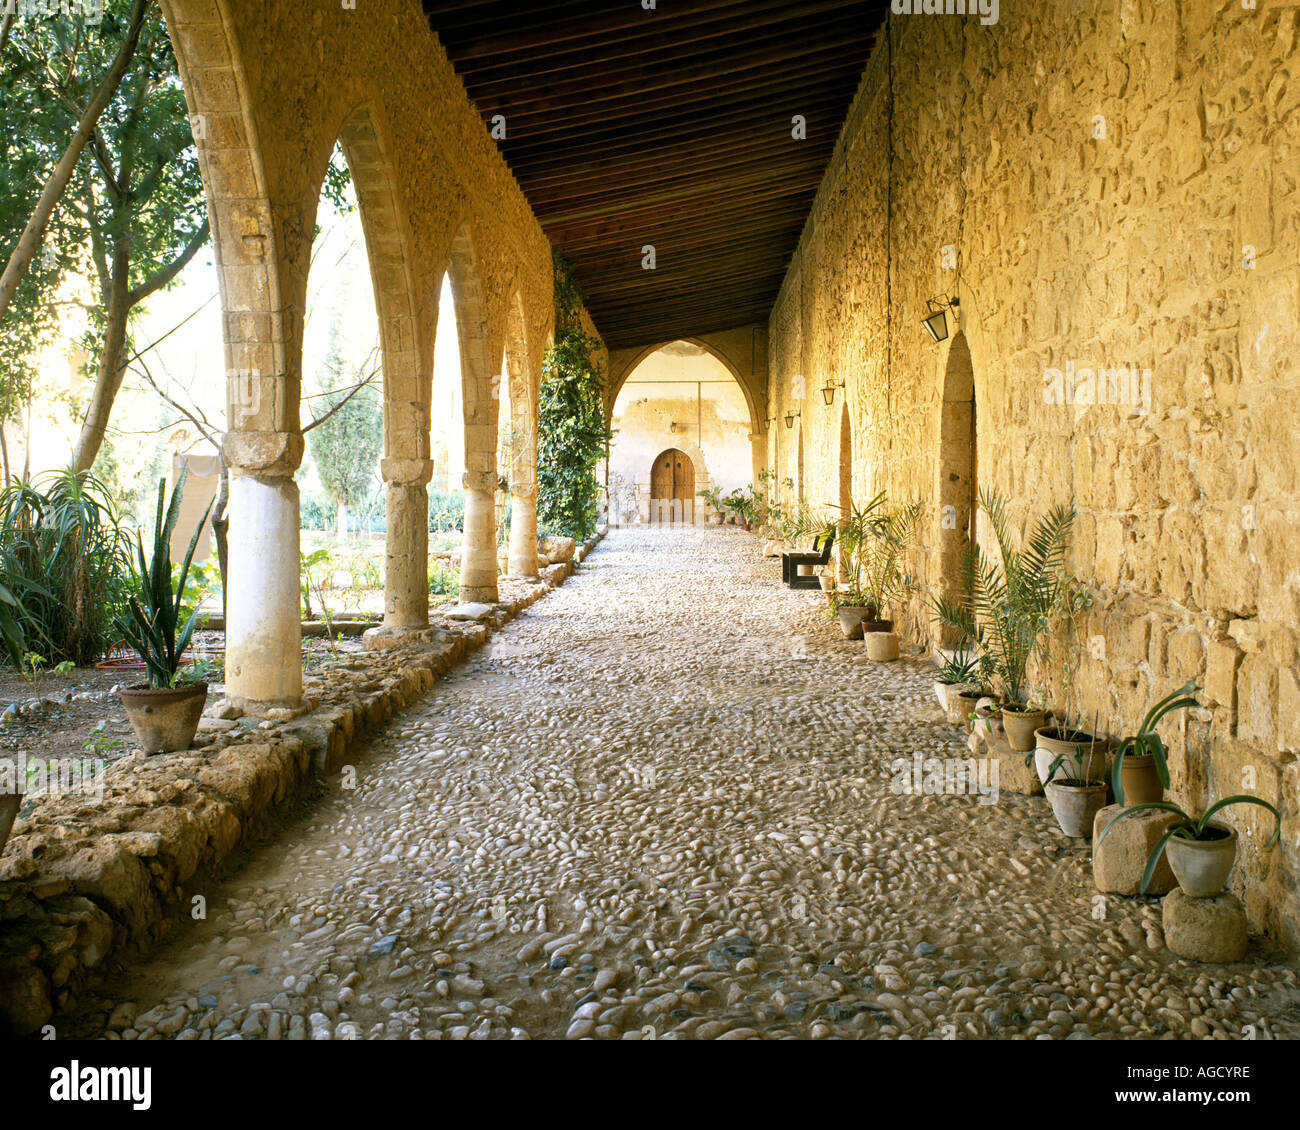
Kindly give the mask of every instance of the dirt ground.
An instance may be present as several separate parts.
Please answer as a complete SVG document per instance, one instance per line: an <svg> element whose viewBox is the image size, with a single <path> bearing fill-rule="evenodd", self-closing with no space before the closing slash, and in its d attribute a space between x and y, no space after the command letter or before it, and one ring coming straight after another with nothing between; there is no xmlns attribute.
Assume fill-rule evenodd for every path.
<svg viewBox="0 0 1300 1130"><path fill-rule="evenodd" d="M45 758L102 757L111 762L129 753L135 740L116 689L144 681L143 665L118 664L111 666L80 666L64 674L44 672L29 680L10 667L0 668L0 711L38 699L48 700L47 708L7 718L0 726L0 755L10 752ZM224 632L196 632L193 651L211 664L209 702L222 694L223 686ZM323 639L303 639L304 673L314 672L338 656L361 649L358 637L345 637L332 643ZM76 700L82 693L91 693L93 698Z"/></svg>

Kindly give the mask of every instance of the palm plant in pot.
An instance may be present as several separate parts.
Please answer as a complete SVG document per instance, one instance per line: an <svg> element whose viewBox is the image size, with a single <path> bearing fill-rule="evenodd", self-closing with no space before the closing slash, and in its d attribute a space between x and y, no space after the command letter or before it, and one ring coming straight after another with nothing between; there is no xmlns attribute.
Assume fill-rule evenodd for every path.
<svg viewBox="0 0 1300 1130"><path fill-rule="evenodd" d="M877 617L881 616L885 610L903 602L916 588L915 578L906 569L906 553L914 544L922 512L922 505L919 500L904 506L889 506L878 509L868 521L866 547L862 555L861 590L866 606L877 608ZM871 659L879 661L892 660L898 658L898 638L892 621L881 618L863 618L862 626L867 652Z"/></svg>
<svg viewBox="0 0 1300 1130"><path fill-rule="evenodd" d="M211 508L211 502L196 527L174 583L170 548L171 538L176 528L187 471L183 470L168 503L165 480L159 482L152 556L146 559L142 538L137 532L136 559L132 566L136 591L128 597L129 615L114 622L119 632L145 663L148 682L124 689L120 696L137 738L146 753L169 752L188 748L197 730L208 691L207 683L181 672L182 657L188 646L201 611L196 606L181 625L185 584L197 544Z"/></svg>
<svg viewBox="0 0 1300 1130"><path fill-rule="evenodd" d="M1112 786L1115 798L1119 804L1127 806L1159 801L1171 783L1165 747L1155 727L1164 716L1175 710L1197 705L1195 694L1198 685L1194 679L1151 706L1135 735L1124 738L1117 747L1112 768Z"/></svg>
<svg viewBox="0 0 1300 1130"><path fill-rule="evenodd" d="M987 680L991 666L990 657L981 650L977 655L975 648L981 641L981 630L975 619L967 589L966 596L956 599L931 597L932 622L949 631L956 639L951 655L941 663L934 686L936 695L950 722L965 722L969 731L969 719L980 700L989 694Z"/></svg>
<svg viewBox="0 0 1300 1130"><path fill-rule="evenodd" d="M1234 804L1252 804L1264 807L1275 816L1275 828L1264 848L1273 848L1280 839L1280 814L1272 804L1250 794L1239 794L1224 798L1213 804L1199 817L1191 815L1172 803L1159 801L1136 804L1126 808L1106 825L1098 839L1098 844L1120 820L1144 810L1162 810L1173 814L1179 819L1163 836L1151 851L1139 889L1144 895L1163 851L1167 856L1170 867L1184 894L1196 898L1211 898L1222 891L1235 860L1238 842L1236 830L1224 824L1210 821L1216 813Z"/></svg>
<svg viewBox="0 0 1300 1130"><path fill-rule="evenodd" d="M885 505L885 492L882 491L860 507L851 501L848 507L835 507L842 511L838 535L841 557L847 577L847 587L833 602L844 635L850 639L861 639L863 635L863 621L876 621L880 611L880 605L872 601L864 586L867 569L867 557L870 551L872 523Z"/></svg>
<svg viewBox="0 0 1300 1130"><path fill-rule="evenodd" d="M1035 749L1035 733L1048 719L1044 707L1026 701L1029 664L1044 653L1050 615L1057 602L1064 573L1065 554L1075 514L1073 506L1057 506L1039 518L1019 547L1011 534L1004 501L996 491L980 489L980 503L992 527L997 546L997 556L986 555L976 543L964 557L961 570L961 597L937 606L939 623L967 633L977 624L982 648L987 654L1001 697L1001 718L1008 742L1014 750L1025 752Z"/></svg>

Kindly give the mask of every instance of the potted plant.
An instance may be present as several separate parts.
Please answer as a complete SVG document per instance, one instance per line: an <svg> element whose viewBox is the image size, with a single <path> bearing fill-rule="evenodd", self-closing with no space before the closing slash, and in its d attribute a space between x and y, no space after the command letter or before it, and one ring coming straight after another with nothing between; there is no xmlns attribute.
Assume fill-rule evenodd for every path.
<svg viewBox="0 0 1300 1130"><path fill-rule="evenodd" d="M1224 798L1213 804L1200 817L1194 817L1172 803L1162 801L1142 803L1127 807L1106 825L1098 839L1098 844L1118 821L1143 810L1159 810L1173 813L1180 821L1167 831L1150 853L1139 890L1145 894L1162 852L1166 852L1170 867L1184 894L1196 898L1213 897L1222 891L1235 860L1238 840L1235 829L1210 819L1216 812L1235 804L1255 804L1263 807L1273 814L1276 822L1273 834L1265 845L1266 850L1276 845L1280 837L1280 814L1272 804L1252 795L1240 794Z"/></svg>
<svg viewBox="0 0 1300 1130"><path fill-rule="evenodd" d="M128 597L130 615L114 624L147 665L148 681L122 690L121 699L137 738L146 753L169 752L188 748L197 730L208 691L207 682L181 673L181 659L188 645L201 610L196 606L181 626L183 592L194 552L211 507L211 502L197 525L178 573L174 590L170 544L177 522L187 471L183 470L168 504L165 481L160 479L152 556L146 560L142 539L138 533L133 571L137 591Z"/></svg>
<svg viewBox="0 0 1300 1130"><path fill-rule="evenodd" d="M1058 755L1050 766L1044 788L1058 823L1065 835L1074 838L1090 838L1096 814L1106 804L1107 790L1103 764L1099 775L1089 747L1079 744L1071 752Z"/></svg>
<svg viewBox="0 0 1300 1130"><path fill-rule="evenodd" d="M914 580L906 570L905 553L913 544L922 513L922 503L917 501L902 507L881 507L873 513L867 523L866 551L862 555L861 587L866 606L876 608L878 617L914 589ZM864 634L881 632L893 634L893 620L869 618L863 621Z"/></svg>
<svg viewBox="0 0 1300 1130"><path fill-rule="evenodd" d="M934 685L936 696L951 723L962 721L956 696L963 688L981 689L981 659L960 648L941 664Z"/></svg>
<svg viewBox="0 0 1300 1130"><path fill-rule="evenodd" d="M1002 715L1009 745L1022 752L1035 748L1034 733L1046 723L1046 710L1026 700L1028 665L1044 651L1049 617L1058 600L1063 574L1066 548L1075 513L1073 506L1057 506L1038 519L1019 547L1011 536L1003 500L995 490L980 490L980 503L993 529L998 551L996 560L975 544L962 562L962 585L968 599L971 618L982 627L981 638L1002 694Z"/></svg>
<svg viewBox="0 0 1300 1130"><path fill-rule="evenodd" d="M1152 706L1144 718L1136 734L1123 739L1117 748L1112 768L1112 786L1116 802L1126 806L1160 801L1171 780L1163 742L1156 730L1157 723L1167 714L1174 710L1197 705L1195 694L1197 686L1193 679Z"/></svg>
<svg viewBox="0 0 1300 1130"><path fill-rule="evenodd" d="M871 602L864 588L864 582L870 545L871 525L878 513L885 506L885 493L881 492L862 506L835 507L844 512L839 524L838 537L841 557L847 577L847 586L835 601L835 607L844 635L850 639L860 639L863 635L863 621L876 621L880 611L879 605Z"/></svg>
<svg viewBox="0 0 1300 1130"><path fill-rule="evenodd" d="M965 721L976 708L979 701L988 695L987 678L991 664L990 657L985 653L976 654L975 647L982 642L981 630L974 617L968 589L963 599L931 598L932 621L956 635L956 643L951 655L942 663L934 685L936 694L950 721L954 723Z"/></svg>

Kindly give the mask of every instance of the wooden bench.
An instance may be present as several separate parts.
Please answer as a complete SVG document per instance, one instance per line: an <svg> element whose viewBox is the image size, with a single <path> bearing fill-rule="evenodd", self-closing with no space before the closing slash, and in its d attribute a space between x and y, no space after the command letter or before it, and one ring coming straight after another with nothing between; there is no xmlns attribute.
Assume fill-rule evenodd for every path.
<svg viewBox="0 0 1300 1130"><path fill-rule="evenodd" d="M835 535L835 528L832 526L814 539L812 551L786 553L782 555L783 582L789 587L797 589L820 588L822 583L816 574L801 576L798 571L799 566L828 566Z"/></svg>

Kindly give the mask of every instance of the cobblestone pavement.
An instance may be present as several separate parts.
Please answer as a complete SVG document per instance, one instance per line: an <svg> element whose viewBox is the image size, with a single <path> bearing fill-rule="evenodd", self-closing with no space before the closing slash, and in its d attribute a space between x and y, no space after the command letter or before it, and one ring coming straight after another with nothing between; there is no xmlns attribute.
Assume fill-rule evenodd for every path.
<svg viewBox="0 0 1300 1130"><path fill-rule="evenodd" d="M1043 798L897 795L890 788L896 757L965 755L960 734L941 717L924 661L871 664L827 617L821 593L785 591L755 537L731 528L671 530L615 529L576 575L395 720L356 768L356 782L335 778L299 820L253 851L234 879L208 892L208 915L113 981L71 1023L81 1033L124 1039L888 1038L1293 1037L1300 1033L1296 967L1254 948L1248 961L1227 967L1185 964L1161 946L1158 900L1109 898L1097 920L1086 845L1062 837Z"/></svg>

